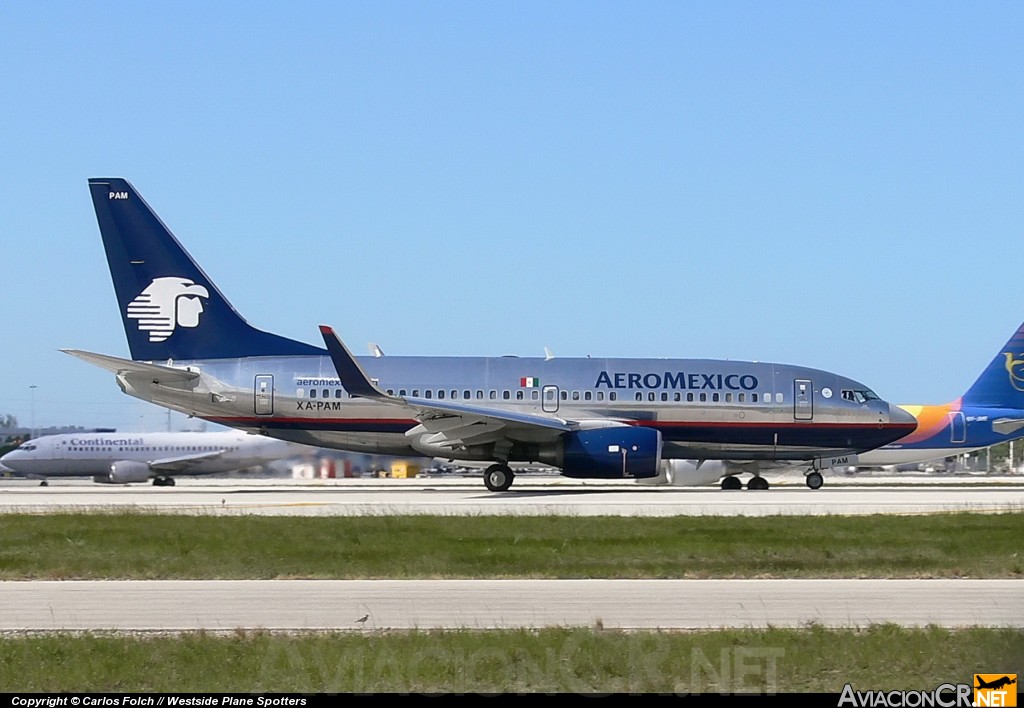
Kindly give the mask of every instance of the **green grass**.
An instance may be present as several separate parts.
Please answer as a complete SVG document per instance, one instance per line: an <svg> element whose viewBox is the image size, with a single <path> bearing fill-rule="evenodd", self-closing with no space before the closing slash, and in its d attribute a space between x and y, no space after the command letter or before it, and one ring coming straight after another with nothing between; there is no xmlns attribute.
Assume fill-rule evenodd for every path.
<svg viewBox="0 0 1024 708"><path fill-rule="evenodd" d="M62 579L483 578L846 578L908 578L925 577L1024 578L1024 514L957 513L915 516L791 517L513 517L509 516L447 517L224 517L122 514L0 515L0 579Z"/></svg>
<svg viewBox="0 0 1024 708"><path fill-rule="evenodd" d="M131 514L0 515L0 579L203 578L436 578L939 577L1024 578L1024 514L956 514L854 517L415 517L209 517ZM629 633L592 628L554 628L542 630L363 632L284 634L241 631L225 636L201 632L167 636L117 636L95 633L0 636L0 692L100 691L105 692L390 693L839 693L847 682L857 690L930 690L943 683L969 683L973 673L1024 673L1024 629L913 629L880 624L854 631L822 628Z"/></svg>
<svg viewBox="0 0 1024 708"><path fill-rule="evenodd" d="M1024 672L1024 630L951 630L937 628L905 629L881 624L864 630L804 629L732 630L698 633L624 633L587 629L476 631L419 631L380 635L342 633L292 636L258 632L219 637L201 633L164 637L49 635L0 640L0 692L48 692L69 691L363 693L377 692L514 693L731 693L840 692L846 682L858 690L933 689L943 683L971 683L973 673Z"/></svg>

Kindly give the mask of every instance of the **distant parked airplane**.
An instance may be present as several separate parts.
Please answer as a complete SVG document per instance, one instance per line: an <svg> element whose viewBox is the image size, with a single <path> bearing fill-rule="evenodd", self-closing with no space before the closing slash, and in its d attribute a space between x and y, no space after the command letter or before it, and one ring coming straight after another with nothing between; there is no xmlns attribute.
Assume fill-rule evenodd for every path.
<svg viewBox="0 0 1024 708"><path fill-rule="evenodd" d="M908 434L917 426L912 416L880 399L866 385L831 372L784 364L704 359L663 359L373 356L356 359L328 326L320 327L326 349L255 329L242 318L132 186L122 178L89 179L90 190L132 358L127 359L77 350L64 351L114 373L122 392L223 425L306 444L379 454L490 462L483 479L490 491L507 491L513 482L513 463L541 463L556 467L567 477L651 479L671 473L674 483L712 483L726 473L723 487L740 488L740 481L716 461L792 461L805 467L808 487L821 487L820 470ZM750 465L754 475L747 488L767 490L768 482ZM446 326L480 326L459 320L455 312Z"/></svg>
<svg viewBox="0 0 1024 708"><path fill-rule="evenodd" d="M309 447L244 432L232 430L224 432L100 433L79 433L45 436L30 440L0 458L1 463L18 475L41 480L45 487L47 478L62 477L93 477L94 482L120 484L146 481L152 478L154 486L174 486L174 476L207 475L234 471L309 452Z"/></svg>

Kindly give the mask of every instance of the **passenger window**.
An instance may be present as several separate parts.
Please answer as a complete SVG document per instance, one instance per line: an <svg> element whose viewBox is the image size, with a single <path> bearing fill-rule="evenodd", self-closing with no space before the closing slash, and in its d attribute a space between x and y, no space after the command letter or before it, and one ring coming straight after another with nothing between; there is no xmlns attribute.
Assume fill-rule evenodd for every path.
<svg viewBox="0 0 1024 708"><path fill-rule="evenodd" d="M428 389L424 391L424 396L427 400L428 399L432 398L432 390Z"/></svg>
<svg viewBox="0 0 1024 708"><path fill-rule="evenodd" d="M476 397L479 401L484 399L484 392L481 390L477 390L476 393Z"/></svg>
<svg viewBox="0 0 1024 708"><path fill-rule="evenodd" d="M406 394L406 389L400 389L399 392L399 396L404 397L408 394Z"/></svg>
<svg viewBox="0 0 1024 708"><path fill-rule="evenodd" d="M598 402L599 401L603 401L604 399L604 393L600 391L596 394Z"/></svg>
<svg viewBox="0 0 1024 708"><path fill-rule="evenodd" d="M502 399L505 400L510 400L511 396L510 395L510 391L508 390L503 390L502 395Z"/></svg>
<svg viewBox="0 0 1024 708"><path fill-rule="evenodd" d="M322 397L326 399L330 397L330 394L328 389L323 389L322 393Z"/></svg>
<svg viewBox="0 0 1024 708"><path fill-rule="evenodd" d="M725 401L728 402L732 402L732 393L728 391L725 395Z"/></svg>
<svg viewBox="0 0 1024 708"><path fill-rule="evenodd" d="M654 400L655 402L655 393L653 392L649 392L648 395L648 400L653 402Z"/></svg>
<svg viewBox="0 0 1024 708"><path fill-rule="evenodd" d="M471 392L468 390L464 390L463 395L463 399L468 401L471 397Z"/></svg>
<svg viewBox="0 0 1024 708"><path fill-rule="evenodd" d="M580 393L577 391L573 391L572 394L572 400L576 401L580 400Z"/></svg>
<svg viewBox="0 0 1024 708"><path fill-rule="evenodd" d="M588 391L587 390L584 394L584 400L588 401L592 400L592 392Z"/></svg>
<svg viewBox="0 0 1024 708"><path fill-rule="evenodd" d="M531 397L534 401L539 399L539 391L535 389L534 388L531 392Z"/></svg>
<svg viewBox="0 0 1024 708"><path fill-rule="evenodd" d="M568 395L567 391L563 390L561 391L560 392L560 397L562 401L568 400Z"/></svg>
<svg viewBox="0 0 1024 708"><path fill-rule="evenodd" d="M298 388L296 392L297 397L300 398L304 398L305 394L305 392L304 388Z"/></svg>
<svg viewBox="0 0 1024 708"><path fill-rule="evenodd" d="M521 389L516 391L516 399L519 400L523 400L524 398L524 391Z"/></svg>
<svg viewBox="0 0 1024 708"><path fill-rule="evenodd" d="M715 402L719 402L720 398L720 393L716 392L712 394L712 401Z"/></svg>
<svg viewBox="0 0 1024 708"><path fill-rule="evenodd" d="M613 401L617 400L617 393L613 391L614 392L609 392L609 401Z"/></svg>
<svg viewBox="0 0 1024 708"><path fill-rule="evenodd" d="M693 402L694 400L694 395L692 392L688 392L686 398L687 402Z"/></svg>
<svg viewBox="0 0 1024 708"><path fill-rule="evenodd" d="M666 402L664 401L668 401L668 394L667 392L663 392L662 394L661 392L661 401Z"/></svg>
<svg viewBox="0 0 1024 708"><path fill-rule="evenodd" d="M458 398L458 394L457 390L451 390L450 393L450 399L455 400Z"/></svg>
<svg viewBox="0 0 1024 708"><path fill-rule="evenodd" d="M440 399L444 399L445 397L445 392L443 389L437 391L437 398Z"/></svg>
<svg viewBox="0 0 1024 708"><path fill-rule="evenodd" d="M341 399L342 397L342 391L339 387L339 389L335 389L335 398L337 399Z"/></svg>
<svg viewBox="0 0 1024 708"><path fill-rule="evenodd" d="M783 393L779 392L778 391L775 395L776 404L777 403L783 403L783 399L784 399Z"/></svg>
<svg viewBox="0 0 1024 708"><path fill-rule="evenodd" d="M419 390L414 389L413 391L412 389L412 396L418 398L419 396Z"/></svg>
<svg viewBox="0 0 1024 708"><path fill-rule="evenodd" d="M758 394L756 393L751 393L751 402L756 403L758 402Z"/></svg>
<svg viewBox="0 0 1024 708"><path fill-rule="evenodd" d="M310 392L310 397L311 399L315 399L317 396L317 392L315 389L311 389Z"/></svg>
<svg viewBox="0 0 1024 708"><path fill-rule="evenodd" d="M703 392L699 394L699 399L702 403L707 401L707 394Z"/></svg>
<svg viewBox="0 0 1024 708"><path fill-rule="evenodd" d="M635 400L638 401L642 401L643 399L642 394L641 392L637 392L635 395Z"/></svg>

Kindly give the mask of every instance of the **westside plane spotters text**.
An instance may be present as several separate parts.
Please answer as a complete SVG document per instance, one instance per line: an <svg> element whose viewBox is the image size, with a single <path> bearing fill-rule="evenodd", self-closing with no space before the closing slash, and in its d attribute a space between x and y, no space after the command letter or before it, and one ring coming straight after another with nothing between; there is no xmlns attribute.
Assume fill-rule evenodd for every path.
<svg viewBox="0 0 1024 708"><path fill-rule="evenodd" d="M786 364L700 359L667 359L353 356L330 327L320 327L326 349L252 328L236 311L126 179L106 178L88 181L132 360L76 350L66 351L114 373L124 393L216 423L305 444L376 454L426 456L455 462L488 463L483 480L490 491L509 490L517 463L542 463L574 478L623 478L685 485L721 482L725 488L739 488L738 472L751 472L750 489L768 488L760 467L803 464L810 488L822 486L821 469L909 434L917 426L913 416L882 400L863 384L835 373Z"/></svg>

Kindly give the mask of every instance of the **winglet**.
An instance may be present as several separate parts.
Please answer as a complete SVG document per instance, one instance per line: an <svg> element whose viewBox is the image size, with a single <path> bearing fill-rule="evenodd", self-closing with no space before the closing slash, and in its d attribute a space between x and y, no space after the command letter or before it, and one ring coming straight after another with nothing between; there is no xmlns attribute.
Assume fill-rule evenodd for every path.
<svg viewBox="0 0 1024 708"><path fill-rule="evenodd" d="M330 326L320 325L320 331L342 385L349 393L355 396L378 399L383 398L388 399L392 398L373 383L351 353Z"/></svg>

